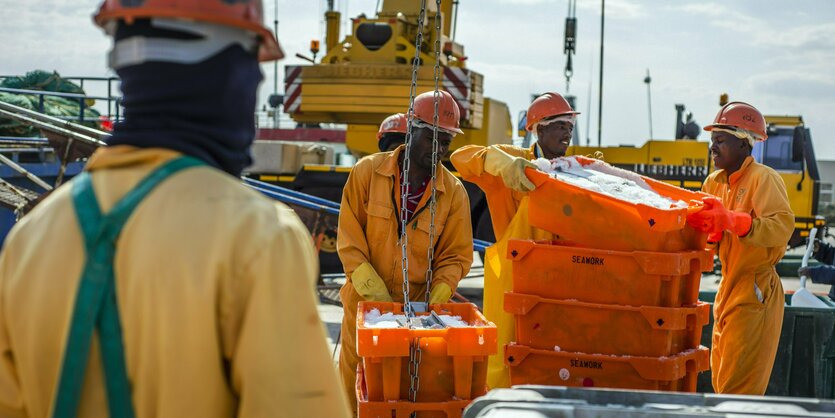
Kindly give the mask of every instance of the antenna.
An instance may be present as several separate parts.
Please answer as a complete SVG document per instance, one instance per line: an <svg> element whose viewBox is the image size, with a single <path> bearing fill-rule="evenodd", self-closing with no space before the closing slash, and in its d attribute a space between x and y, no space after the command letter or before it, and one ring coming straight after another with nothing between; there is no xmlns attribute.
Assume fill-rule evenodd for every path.
<svg viewBox="0 0 835 418"><path fill-rule="evenodd" d="M593 78L594 60L594 56L592 53L591 59L589 75L587 101L587 105L586 130L586 146L590 146L590 121L591 117L592 89L593 84L592 80Z"/></svg>
<svg viewBox="0 0 835 418"><path fill-rule="evenodd" d="M603 88L604 51L604 33L605 11L605 0L601 0L601 15L600 38L600 61L599 82L598 124L598 147L601 147L602 137L602 130Z"/></svg>
<svg viewBox="0 0 835 418"><path fill-rule="evenodd" d="M646 70L646 76L643 81L647 84L648 105L649 127L649 139L654 139L653 132L652 116L651 93L651 78L649 69Z"/></svg>

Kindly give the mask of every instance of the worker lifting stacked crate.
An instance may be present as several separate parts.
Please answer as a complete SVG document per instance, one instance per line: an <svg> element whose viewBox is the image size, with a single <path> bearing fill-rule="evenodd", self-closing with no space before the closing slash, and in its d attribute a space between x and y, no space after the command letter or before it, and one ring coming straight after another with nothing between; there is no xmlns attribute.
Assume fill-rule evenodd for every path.
<svg viewBox="0 0 835 418"><path fill-rule="evenodd" d="M402 303L374 302L360 302L358 307L357 326L357 353L362 358L358 365L357 382L358 415L362 418L407 418L413 413L419 418L460 418L463 410L473 399L486 393L487 357L497 351L497 335L495 325L484 318L475 305L468 303L432 304L429 312L417 312L412 320L405 316Z"/></svg>
<svg viewBox="0 0 835 418"><path fill-rule="evenodd" d="M612 167L600 161L581 157L567 157L557 161L549 172L527 169L528 178L538 187L529 193L529 220L531 225L558 234L559 241L510 240L507 257L513 262L513 291L505 294L504 309L515 316L516 340L505 348L504 361L510 367L511 384L534 384L676 391L695 391L698 373L709 368L708 348L700 346L702 327L709 322L709 304L698 301L701 273L713 268L713 254L705 249L706 236L686 225L687 210L693 210L705 195L679 188ZM632 188L642 193L628 195Z"/></svg>

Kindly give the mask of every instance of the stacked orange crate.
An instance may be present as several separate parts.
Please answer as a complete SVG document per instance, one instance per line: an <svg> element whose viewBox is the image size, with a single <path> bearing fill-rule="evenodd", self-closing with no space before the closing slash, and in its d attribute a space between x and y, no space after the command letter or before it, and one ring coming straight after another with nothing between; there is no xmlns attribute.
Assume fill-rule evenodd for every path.
<svg viewBox="0 0 835 418"><path fill-rule="evenodd" d="M486 393L486 375L487 357L496 352L496 326L485 319L474 304L452 303L430 305L431 310L440 315L458 316L469 326L438 328L374 328L366 325L366 315L375 308L381 313L403 314L403 305L399 303L360 302L358 307L357 328L357 351L362 360L358 366L357 384L358 414L360 418L381 417L407 417L414 411L417 417L426 418L435 417L458 418L471 400ZM410 347L414 343L421 349L415 356L419 361L417 368L419 380L414 403L409 398L411 385L410 364ZM417 313L419 317L429 313Z"/></svg>
<svg viewBox="0 0 835 418"><path fill-rule="evenodd" d="M530 194L530 221L532 225L548 230L573 243L546 241L510 241L507 256L513 261L513 292L505 294L504 308L516 317L516 341L505 348L505 361L510 367L512 384L536 384L683 391L695 391L697 374L709 367L708 350L699 344L702 328L709 320L709 304L697 302L701 272L713 269L713 253L704 250L706 237L686 225L687 208L661 209L626 202L553 179L545 173L528 173L538 188ZM656 192L676 200L700 200L701 194L645 179Z"/></svg>

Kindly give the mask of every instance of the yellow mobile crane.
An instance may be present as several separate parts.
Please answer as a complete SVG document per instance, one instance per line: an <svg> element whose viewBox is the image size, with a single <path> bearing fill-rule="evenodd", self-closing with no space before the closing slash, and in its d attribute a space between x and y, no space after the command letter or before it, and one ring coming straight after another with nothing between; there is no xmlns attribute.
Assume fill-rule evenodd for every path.
<svg viewBox="0 0 835 418"><path fill-rule="evenodd" d="M376 133L381 120L394 113L404 113L408 108L415 44L421 7L419 0L384 0L376 17L361 16L351 19L352 33L339 41L340 13L332 10L333 1L329 2L329 11L325 13L326 26L325 55L318 64L286 67L284 109L297 123L347 123L346 146L357 157L377 152ZM467 68L464 47L450 37L456 0L443 0L438 11L435 2L427 1L423 29L424 41L420 47L420 67L417 73L417 93L434 89L433 67L436 61L433 51L436 35L430 23L439 12L443 20L441 40L443 51L440 57L442 87L455 98L461 111L461 124L464 134L455 138L450 150L469 144L487 145L508 142L512 136L512 125L506 104L483 96L483 76Z"/></svg>
<svg viewBox="0 0 835 418"><path fill-rule="evenodd" d="M361 16L351 19L352 32L339 40L340 13L333 10L333 1L329 1L326 22L325 54L317 64L315 58L320 46L317 40L311 43L312 65L286 66L283 109L300 125L314 125L320 123L346 124L345 143L349 151L358 158L378 151L376 135L381 120L394 113L405 113L408 108L416 37L420 29L421 0L382 0L380 9L374 17ZM423 41L419 48L420 66L416 74L417 94L434 89L434 74L436 33L432 24L437 13L442 17L440 68L440 87L453 95L461 111L460 125L465 134L456 136L449 151L468 144L489 145L510 142L514 133L507 104L483 96L483 76L467 68L464 47L452 38L458 0L442 0L438 8L435 1L425 1ZM341 200L342 191L351 167L307 164L296 172L297 165L279 168L277 172L250 174L250 177L336 202ZM490 219L483 193L476 185L465 183L470 200L473 226L476 238L493 240ZM336 229L327 231L320 247L320 265L322 272L341 272L341 266L335 249Z"/></svg>

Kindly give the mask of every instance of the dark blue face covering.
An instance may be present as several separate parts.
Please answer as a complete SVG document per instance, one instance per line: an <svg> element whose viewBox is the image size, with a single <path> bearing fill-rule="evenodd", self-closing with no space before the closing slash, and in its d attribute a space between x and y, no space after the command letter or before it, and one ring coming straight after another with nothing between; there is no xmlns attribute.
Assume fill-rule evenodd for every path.
<svg viewBox="0 0 835 418"><path fill-rule="evenodd" d="M252 162L249 150L255 135L254 113L256 104L257 88L263 77L256 56L236 44L199 63L193 64L182 64L162 62L148 62L119 69L117 73L121 79L121 89L123 93L124 121L115 125L112 137L107 141L108 145L128 145L144 148L167 148L198 158L236 177Z"/></svg>

